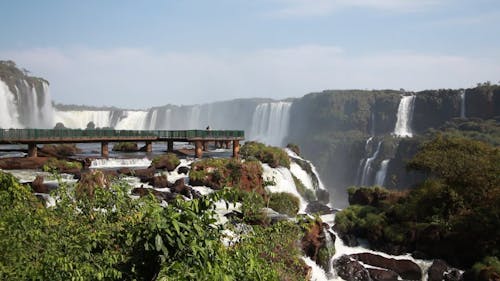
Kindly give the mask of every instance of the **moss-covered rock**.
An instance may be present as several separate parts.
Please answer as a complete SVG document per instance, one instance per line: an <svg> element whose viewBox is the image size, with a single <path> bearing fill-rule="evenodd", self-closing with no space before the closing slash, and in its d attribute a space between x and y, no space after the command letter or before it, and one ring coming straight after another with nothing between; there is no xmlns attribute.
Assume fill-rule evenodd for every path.
<svg viewBox="0 0 500 281"><path fill-rule="evenodd" d="M79 174L82 168L82 164L80 162L72 161L61 160L54 158L49 158L47 162L43 165L42 170L48 172L54 172L75 174Z"/></svg>
<svg viewBox="0 0 500 281"><path fill-rule="evenodd" d="M155 157L152 161L151 167L152 167L156 169L161 169L169 171L173 171L180 163L180 161L176 155L172 153L167 153L167 154Z"/></svg>
<svg viewBox="0 0 500 281"><path fill-rule="evenodd" d="M114 144L112 149L113 151L130 152L136 152L140 149L139 148L136 142L119 142L121 143L116 143Z"/></svg>
<svg viewBox="0 0 500 281"><path fill-rule="evenodd" d="M247 142L241 147L240 154L244 159L256 159L260 161L269 165L274 168L281 166L288 168L290 167L290 160L286 152L282 149L277 147L267 146L261 143L251 141L253 142Z"/></svg>

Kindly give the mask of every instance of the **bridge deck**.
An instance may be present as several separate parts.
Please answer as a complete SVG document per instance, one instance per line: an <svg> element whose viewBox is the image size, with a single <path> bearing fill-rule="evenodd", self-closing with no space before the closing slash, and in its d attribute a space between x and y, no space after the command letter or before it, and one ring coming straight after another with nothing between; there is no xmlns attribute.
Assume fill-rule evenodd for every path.
<svg viewBox="0 0 500 281"><path fill-rule="evenodd" d="M0 144L57 143L73 143L96 142L111 142L134 141L184 141L188 142L200 140L202 141L233 140L244 140L244 131L232 130L215 130L211 131L203 130L90 130L68 129L0 129Z"/></svg>

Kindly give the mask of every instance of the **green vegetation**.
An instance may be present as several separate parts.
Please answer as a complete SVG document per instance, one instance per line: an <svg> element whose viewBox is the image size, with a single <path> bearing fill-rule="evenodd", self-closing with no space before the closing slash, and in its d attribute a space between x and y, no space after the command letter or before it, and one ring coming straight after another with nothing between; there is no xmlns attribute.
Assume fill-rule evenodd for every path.
<svg viewBox="0 0 500 281"><path fill-rule="evenodd" d="M135 152L139 150L137 143L133 142L122 142L118 143L115 143L113 146L112 150L114 151L131 152Z"/></svg>
<svg viewBox="0 0 500 281"><path fill-rule="evenodd" d="M300 156L300 149L298 145L293 143L288 143L286 147L292 151L299 156Z"/></svg>
<svg viewBox="0 0 500 281"><path fill-rule="evenodd" d="M119 181L108 182L107 188L98 188L96 184L90 196L76 195L77 189L63 184L53 195L58 197L57 205L46 209L36 197L32 195L28 186L21 185L12 175L0 172L0 247L2 251L0 258L0 279L5 280L223 280L305 280L308 268L301 259L301 253L296 244L303 234L301 228L293 222L280 222L271 226L254 226L252 231L242 235L240 242L226 247L220 241L222 226L214 227L213 203L223 198L234 197L234 192L226 191L215 193L203 198L186 201L178 199L161 208L153 196L148 196L138 199L128 197L129 185ZM253 209L263 207L263 197L254 193L246 193L248 198L243 201L244 206L253 200ZM97 184L102 176L97 173L90 176Z"/></svg>
<svg viewBox="0 0 500 281"><path fill-rule="evenodd" d="M268 164L274 168L281 166L288 168L290 167L290 160L286 152L282 149L277 147L267 146L261 143L250 141L252 142L247 142L241 147L240 154L243 158L248 160L255 159Z"/></svg>
<svg viewBox="0 0 500 281"><path fill-rule="evenodd" d="M300 206L300 199L294 195L289 193L283 192L277 193L271 193L269 196L268 207L280 213L285 214L292 217L296 216L299 210Z"/></svg>
<svg viewBox="0 0 500 281"><path fill-rule="evenodd" d="M500 274L500 261L498 257L486 257L481 261L476 263L472 268L472 277L476 280L494 280L499 278Z"/></svg>
<svg viewBox="0 0 500 281"><path fill-rule="evenodd" d="M247 191L254 191L263 196L265 193L263 186L262 175L262 167L258 161L242 161L235 159L211 158L209 159L203 159L192 164L192 168L189 175L190 181L193 185L199 185L208 186L215 189L220 189L226 187L232 187Z"/></svg>
<svg viewBox="0 0 500 281"><path fill-rule="evenodd" d="M42 170L46 172L64 172L77 170L81 170L83 165L79 162L75 162L71 161L61 160L54 158L49 158L49 160L43 165Z"/></svg>
<svg viewBox="0 0 500 281"><path fill-rule="evenodd" d="M368 239L374 247L382 249L399 248L409 252L416 250L426 253L434 257L442 258L464 268L489 256L497 258L500 254L500 180L500 149L485 143L458 137L439 136L424 144L407 167L428 173L428 179L416 188L406 192L389 191L379 188L355 188L348 190L351 206L336 215L336 228L343 233L351 233Z"/></svg>

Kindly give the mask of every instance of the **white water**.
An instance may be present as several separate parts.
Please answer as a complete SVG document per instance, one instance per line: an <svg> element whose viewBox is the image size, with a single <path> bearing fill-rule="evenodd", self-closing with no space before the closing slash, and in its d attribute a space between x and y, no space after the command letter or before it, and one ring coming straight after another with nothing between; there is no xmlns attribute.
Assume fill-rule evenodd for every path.
<svg viewBox="0 0 500 281"><path fill-rule="evenodd" d="M7 84L0 80L0 128L22 128L18 120L18 114L15 101L14 99L14 95L11 93Z"/></svg>
<svg viewBox="0 0 500 281"><path fill-rule="evenodd" d="M377 171L375 179L375 185L382 186L384 185L388 167L388 165L390 161L390 159L384 159L380 164L380 166L379 171Z"/></svg>
<svg viewBox="0 0 500 281"><path fill-rule="evenodd" d="M292 161L290 168L290 170L294 176L301 180L305 187L312 190L317 189L314 186L312 177L304 170L297 164L293 162L294 158L299 159L306 162L310 165L313 176L317 179L318 183L318 187L317 188L321 189L326 190L324 185L315 166L314 166L312 162L301 157L291 150L285 147L285 150Z"/></svg>
<svg viewBox="0 0 500 281"><path fill-rule="evenodd" d="M132 167L148 167L151 165L151 161L147 158L138 159L132 158L126 158L122 159L116 158L111 158L107 159L96 159L92 160L90 168L98 169L109 168Z"/></svg>
<svg viewBox="0 0 500 281"><path fill-rule="evenodd" d="M57 123L61 122L68 128L73 128L86 129L88 122L93 122L97 128L111 127L111 112L106 110L100 111L95 110L75 111L62 111L56 110L54 113L54 122Z"/></svg>
<svg viewBox="0 0 500 281"><path fill-rule="evenodd" d="M264 103L257 106L253 114L252 121L252 127L248 139L262 142L269 145L282 146L285 137L288 135L289 125L291 102L273 102L269 103Z"/></svg>
<svg viewBox="0 0 500 281"><path fill-rule="evenodd" d="M124 118L119 121L115 127L115 129L120 130L128 130L126 129L141 130L148 129L150 124L146 124L146 119L148 112L146 111L126 111L124 114Z"/></svg>
<svg viewBox="0 0 500 281"><path fill-rule="evenodd" d="M265 187L268 191L274 193L279 192L283 192L290 193L294 195L300 199L300 203L299 212L304 214L307 204L307 203L301 196L298 192L295 185L292 175L289 169L283 167L273 168L268 165L269 164L262 164L263 172L262 176L264 180L273 180L276 185L269 185Z"/></svg>
<svg viewBox="0 0 500 281"><path fill-rule="evenodd" d="M412 137L413 135L411 126L412 122L414 107L415 96L411 95L412 96L404 96L402 97L398 108L396 125L393 133L395 136L402 137Z"/></svg>
<svg viewBox="0 0 500 281"><path fill-rule="evenodd" d="M371 166L373 162L378 156L382 142L383 141L379 141L376 151L374 152L372 156L366 159L362 172L361 180L360 184L364 186L370 185L370 175L372 174L372 170Z"/></svg>
<svg viewBox="0 0 500 281"><path fill-rule="evenodd" d="M466 118L466 103L465 105L466 94L465 90L462 90L460 94L461 104L460 117L462 118Z"/></svg>

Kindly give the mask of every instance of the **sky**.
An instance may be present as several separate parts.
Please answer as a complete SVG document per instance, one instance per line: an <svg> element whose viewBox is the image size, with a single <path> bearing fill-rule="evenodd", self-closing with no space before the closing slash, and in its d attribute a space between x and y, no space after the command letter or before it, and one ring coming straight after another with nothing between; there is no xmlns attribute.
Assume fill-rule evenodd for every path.
<svg viewBox="0 0 500 281"><path fill-rule="evenodd" d="M500 82L500 1L496 0L199 0L147 0L143 1L121 0L45 0L1 0L0 60L13 60L21 67L49 81L53 100L58 103L131 108L146 108L168 104L197 104L238 98L267 97L277 99L302 96L308 93L331 89L403 89L416 91L426 89L471 87L484 81Z"/></svg>

